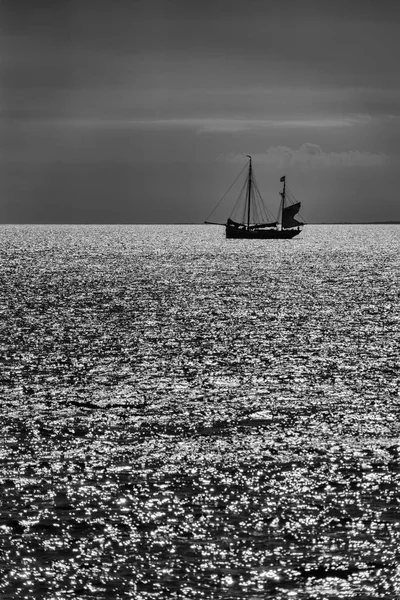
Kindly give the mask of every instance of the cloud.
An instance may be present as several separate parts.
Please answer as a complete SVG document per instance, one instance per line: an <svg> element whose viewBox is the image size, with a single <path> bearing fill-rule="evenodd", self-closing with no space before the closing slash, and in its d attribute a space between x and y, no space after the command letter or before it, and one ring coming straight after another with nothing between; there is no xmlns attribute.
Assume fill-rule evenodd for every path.
<svg viewBox="0 0 400 600"><path fill-rule="evenodd" d="M382 153L375 153L363 152L359 150L349 150L341 152L325 152L319 145L308 142L301 145L298 149L294 149L284 146L270 147L265 153L252 155L254 161L269 165L278 168L298 167L307 168L353 167L361 166L370 167L378 166L384 164L387 160L387 156ZM224 160L231 162L243 162L243 155L232 154L224 157Z"/></svg>
<svg viewBox="0 0 400 600"><path fill-rule="evenodd" d="M142 119L116 116L112 118L108 115L55 115L39 116L31 114L17 120L21 122L39 126L43 126L84 129L130 128L135 129L165 129L184 128L194 130L196 134L213 133L232 133L274 128L297 129L317 129L344 128L367 125L371 122L371 116L359 114L342 117L278 118L256 118L252 119L244 118L202 117L179 117L151 119ZM0 116L0 122L5 120L5 115Z"/></svg>
<svg viewBox="0 0 400 600"><path fill-rule="evenodd" d="M232 132L237 132L262 128L321 128L344 127L352 125L350 120L338 118L322 118L320 119L263 119L253 120L219 119L211 120L205 119L198 127L197 133L209 133Z"/></svg>
<svg viewBox="0 0 400 600"><path fill-rule="evenodd" d="M152 120L134 120L127 122L132 126L147 128L179 127L195 128L197 134L210 133L232 133L264 128L330 128L347 127L366 124L370 122L370 117L367 115L354 115L347 117L330 117L295 119L237 119L215 118L179 118Z"/></svg>

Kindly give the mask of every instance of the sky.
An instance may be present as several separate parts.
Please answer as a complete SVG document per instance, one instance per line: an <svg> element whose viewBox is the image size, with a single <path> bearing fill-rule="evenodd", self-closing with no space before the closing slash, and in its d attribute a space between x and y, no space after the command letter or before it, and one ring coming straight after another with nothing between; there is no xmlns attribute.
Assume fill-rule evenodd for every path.
<svg viewBox="0 0 400 600"><path fill-rule="evenodd" d="M152 223L203 222L246 163L246 155L251 154L259 187L272 213L277 212L281 177L285 173L289 189L302 204L301 214L307 222L378 221L400 220L398 184L400 165L400 79L398 63L400 52L400 3L391 0L0 0L1 48L0 73L0 223ZM226 219L233 203L220 206Z"/></svg>

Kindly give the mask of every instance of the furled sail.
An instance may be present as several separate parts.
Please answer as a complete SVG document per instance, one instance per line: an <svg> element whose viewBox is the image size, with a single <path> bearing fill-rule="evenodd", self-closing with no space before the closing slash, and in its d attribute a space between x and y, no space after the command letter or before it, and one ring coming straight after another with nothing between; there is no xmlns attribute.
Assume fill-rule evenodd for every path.
<svg viewBox="0 0 400 600"><path fill-rule="evenodd" d="M287 206L283 209L282 214L282 228L286 228L297 227L304 224L294 219L294 215L298 213L300 209L300 202Z"/></svg>
<svg viewBox="0 0 400 600"><path fill-rule="evenodd" d="M236 222L230 218L228 218L227 221L227 225L228 227L232 227L237 228L245 226L241 223Z"/></svg>
<svg viewBox="0 0 400 600"><path fill-rule="evenodd" d="M268 223L259 223L254 225L250 225L249 228L250 229L255 229L272 227L276 227L278 223L274 222L270 222Z"/></svg>

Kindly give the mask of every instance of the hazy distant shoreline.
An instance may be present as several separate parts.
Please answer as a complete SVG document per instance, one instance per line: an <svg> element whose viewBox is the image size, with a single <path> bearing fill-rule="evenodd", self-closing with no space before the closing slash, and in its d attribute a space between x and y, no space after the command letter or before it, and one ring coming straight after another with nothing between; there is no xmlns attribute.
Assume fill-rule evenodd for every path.
<svg viewBox="0 0 400 600"><path fill-rule="evenodd" d="M360 222L352 222L345 221L341 222L309 222L305 224L307 225L346 225L373 225L394 224L400 224L400 221L382 221ZM170 223L176 225L196 225L202 223L189 223L180 222L176 223ZM223 225L225 224L220 224Z"/></svg>
<svg viewBox="0 0 400 600"><path fill-rule="evenodd" d="M347 222L311 222L306 224L311 225L317 225L321 224L332 225L374 225L393 224L400 224L400 221L382 221L360 222L349 222L345 221Z"/></svg>
<svg viewBox="0 0 400 600"><path fill-rule="evenodd" d="M153 222L121 223L105 223L101 222L81 223L67 223L0 223L0 226L5 226L9 225L13 226L34 225L45 225L47 226L58 225L62 226L69 225L73 226L78 225L92 226L107 225L124 225L128 226L133 225L165 225L169 226L174 225L204 225L204 223L198 222L183 222L163 223ZM382 221L360 222L352 222L348 221L336 222L309 222L305 225L363 225L400 225L400 220L394 221ZM222 222L219 226L226 226Z"/></svg>

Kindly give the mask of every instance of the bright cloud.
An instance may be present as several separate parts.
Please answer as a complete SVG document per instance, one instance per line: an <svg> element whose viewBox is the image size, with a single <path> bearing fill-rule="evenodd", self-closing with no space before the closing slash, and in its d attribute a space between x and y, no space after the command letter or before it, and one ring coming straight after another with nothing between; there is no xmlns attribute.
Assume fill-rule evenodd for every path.
<svg viewBox="0 0 400 600"><path fill-rule="evenodd" d="M369 117L364 115L355 115L347 117L306 118L302 119L237 119L215 118L191 118L148 120L133 120L128 122L133 126L146 128L163 127L185 127L195 129L197 134L210 133L232 133L264 128L327 128L348 127L356 125L363 125L369 122Z"/></svg>
<svg viewBox="0 0 400 600"><path fill-rule="evenodd" d="M375 153L363 152L359 150L349 150L341 152L325 152L319 145L308 142L295 149L284 146L270 147L265 153L252 155L254 161L269 165L278 168L298 167L311 168L350 167L362 166L371 167L381 165L385 163L387 159L387 155L380 153ZM232 154L225 157L225 160L236 162L243 162L243 155Z"/></svg>
<svg viewBox="0 0 400 600"><path fill-rule="evenodd" d="M250 119L228 118L211 118L203 117L159 119L143 119L87 117L71 117L67 116L55 118L51 117L27 119L27 122L33 125L89 129L126 128L128 127L142 129L165 129L184 128L194 130L197 134L210 133L232 133L274 128L305 129L309 128L314 129L345 128L366 125L372 121L368 115L352 115L345 117L332 117L289 119Z"/></svg>

